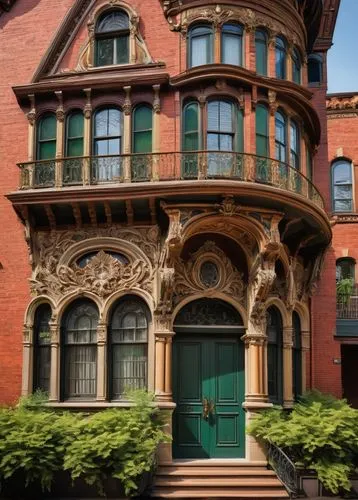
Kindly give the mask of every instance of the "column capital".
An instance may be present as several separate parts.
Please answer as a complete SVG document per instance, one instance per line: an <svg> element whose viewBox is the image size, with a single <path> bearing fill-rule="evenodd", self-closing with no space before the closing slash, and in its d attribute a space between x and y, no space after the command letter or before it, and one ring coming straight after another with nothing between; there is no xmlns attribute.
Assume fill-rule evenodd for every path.
<svg viewBox="0 0 358 500"><path fill-rule="evenodd" d="M107 324L105 323L98 323L97 328L97 344L106 344L107 342Z"/></svg>
<svg viewBox="0 0 358 500"><path fill-rule="evenodd" d="M32 333L33 331L33 327L25 324L24 326L23 324L23 345L27 346L31 346L33 342L33 337Z"/></svg>
<svg viewBox="0 0 358 500"><path fill-rule="evenodd" d="M241 337L241 338L244 342L247 347L251 345L263 346L266 345L267 341L267 336L262 334L260 334L246 333L246 334Z"/></svg>
<svg viewBox="0 0 358 500"><path fill-rule="evenodd" d="M287 326L283 328L283 348L291 349L293 346L293 327L291 326Z"/></svg>
<svg viewBox="0 0 358 500"><path fill-rule="evenodd" d="M51 345L54 346L58 346L60 341L60 325L56 322L50 322L49 325L50 331Z"/></svg>

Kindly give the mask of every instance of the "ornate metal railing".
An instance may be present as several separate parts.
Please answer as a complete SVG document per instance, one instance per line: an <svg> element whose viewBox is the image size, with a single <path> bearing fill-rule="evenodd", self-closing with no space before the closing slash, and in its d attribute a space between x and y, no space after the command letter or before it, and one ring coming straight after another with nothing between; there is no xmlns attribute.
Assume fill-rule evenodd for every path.
<svg viewBox="0 0 358 500"><path fill-rule="evenodd" d="M291 498L295 498L299 495L300 491L300 487L299 476L295 465L285 453L282 449L270 443L268 455L268 461L271 466L274 470L281 481L285 486L288 491L289 491Z"/></svg>
<svg viewBox="0 0 358 500"><path fill-rule="evenodd" d="M228 179L269 185L299 194L312 201L323 208L323 199L316 187L299 171L288 164L272 159L245 153L214 151L197 151L193 152L178 152L120 155L75 157L22 163L18 164L21 171L20 189L53 188L58 188L76 185L90 185L109 184L127 182L164 181L179 180Z"/></svg>
<svg viewBox="0 0 358 500"><path fill-rule="evenodd" d="M358 286L356 283L352 289L349 293L337 293L337 319L348 319L358 320Z"/></svg>

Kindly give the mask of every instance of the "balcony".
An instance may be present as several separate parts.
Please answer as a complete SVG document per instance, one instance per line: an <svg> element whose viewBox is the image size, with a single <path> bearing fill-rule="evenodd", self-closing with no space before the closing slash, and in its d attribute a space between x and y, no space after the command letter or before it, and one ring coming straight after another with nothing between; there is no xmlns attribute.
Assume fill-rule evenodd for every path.
<svg viewBox="0 0 358 500"><path fill-rule="evenodd" d="M355 284L352 289L345 293L341 293L337 294L337 322L336 335L339 337L358 337L358 284Z"/></svg>
<svg viewBox="0 0 358 500"><path fill-rule="evenodd" d="M47 190L53 188L64 190L75 187L110 186L132 183L184 181L227 180L259 184L270 186L302 196L320 208L324 207L322 196L313 184L301 173L286 163L280 162L276 160L251 154L243 153L216 151L197 151L193 152L179 152L123 155L76 157L22 163L18 164L20 171L20 190Z"/></svg>

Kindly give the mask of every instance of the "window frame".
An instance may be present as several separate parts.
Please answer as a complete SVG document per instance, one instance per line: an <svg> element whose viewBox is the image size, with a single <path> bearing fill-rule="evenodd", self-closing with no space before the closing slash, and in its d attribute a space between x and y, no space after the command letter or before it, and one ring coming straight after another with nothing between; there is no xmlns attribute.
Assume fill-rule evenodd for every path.
<svg viewBox="0 0 358 500"><path fill-rule="evenodd" d="M356 260L352 257L341 257L336 260L336 282L338 282L342 280L343 279L352 279L354 284L355 282L355 274ZM338 279L338 272L337 274L338 268L342 263L344 264L348 264L350 268L350 276L346 277L342 276L342 270L340 273L341 276Z"/></svg>
<svg viewBox="0 0 358 500"><path fill-rule="evenodd" d="M353 168L352 161L345 158L338 158L333 161L331 165L331 182L332 204L332 211L335 213L352 213L354 210L354 181ZM335 182L335 170L338 166L342 164L342 163L346 164L349 168L350 176L350 183L344 183L339 184ZM350 186L350 190L351 198L335 198L335 187L339 185ZM336 201L344 201L349 199L350 203L350 208L347 210L337 210L336 205Z"/></svg>
<svg viewBox="0 0 358 500"><path fill-rule="evenodd" d="M103 67L117 65L125 65L130 63L130 17L128 13L123 9L120 8L116 9L107 10L104 12L97 18L95 26L95 34L94 67ZM107 16L114 12L120 12L126 15L128 20L128 28L124 29L102 32L97 31L99 23ZM103 65L98 64L98 40L104 40L104 39L113 41L113 56L112 63ZM127 43L127 62L118 62L117 49L118 39L126 37Z"/></svg>
<svg viewBox="0 0 358 500"><path fill-rule="evenodd" d="M288 121L287 117L283 111L284 110L278 109L275 114L275 159L282 163L287 163L287 156L288 136ZM282 142L278 139L277 128L278 117L282 117L284 119L280 122L284 124L284 138L285 142ZM279 151L280 153L278 158L277 151L277 147L279 147ZM284 159L281 158L281 154L284 150Z"/></svg>
<svg viewBox="0 0 358 500"><path fill-rule="evenodd" d="M323 80L323 56L320 54L316 54L312 53L314 54L309 54L307 60L307 74L308 84L313 86L317 86L322 84ZM319 78L317 81L316 79L312 80L311 81L310 76L312 74L310 71L310 63L311 63L314 62L318 65Z"/></svg>
<svg viewBox="0 0 358 500"><path fill-rule="evenodd" d="M213 26L209 24L203 23L193 25L189 28L187 36L187 65L188 69L199 67L205 65L214 63L214 33ZM206 61L204 64L200 64L193 66L192 62L193 56L192 52L193 46L192 40L197 37L201 37L206 35L207 39L206 56ZM206 29L207 33L195 35L194 31L200 29Z"/></svg>
<svg viewBox="0 0 358 500"><path fill-rule="evenodd" d="M153 110L152 106L146 103L138 103L140 104L136 105L132 112L132 153L145 154L149 154L153 152ZM150 110L151 114L151 128L149 129L145 129L135 130L135 114L142 108L144 108ZM143 152L141 151L135 151L135 141L136 133L148 132L150 131L151 133L151 144L150 151Z"/></svg>
<svg viewBox="0 0 358 500"><path fill-rule="evenodd" d="M244 32L245 34L244 28L240 23L234 22L227 22L222 25L221 31L221 49L220 60L222 64L228 64L233 65L239 67L244 67ZM225 37L234 35L238 41L239 45L239 64L224 61L224 51ZM230 27L233 28L230 32ZM236 33L234 32L236 28Z"/></svg>
<svg viewBox="0 0 358 500"><path fill-rule="evenodd" d="M48 111L41 115L37 121L36 128L36 159L39 161L46 161L52 160L56 158L57 140L57 120L56 115L53 111ZM49 139L40 139L40 132L41 126L44 120L50 117L54 119L55 127L55 134L53 138ZM47 158L40 158L40 144L50 143L54 143L54 156Z"/></svg>
<svg viewBox="0 0 358 500"><path fill-rule="evenodd" d="M83 156L84 150L84 115L82 110L78 109L74 109L69 112L66 117L65 136L65 156L69 158L81 156ZM82 136L75 136L71 137L69 136L70 120L77 115L81 115L82 119L82 126L83 130L82 132ZM79 140L77 139L82 139L82 154L80 155L69 155L69 141L74 140Z"/></svg>
<svg viewBox="0 0 358 500"><path fill-rule="evenodd" d="M259 29L255 30L255 69L257 74L263 76L267 76L268 74L268 37L266 31L263 29ZM262 72L258 70L258 50L259 46L264 47L264 69ZM259 40L261 39L258 38L258 34L262 34L264 39Z"/></svg>
<svg viewBox="0 0 358 500"><path fill-rule="evenodd" d="M287 43L283 36L278 35L275 39L275 77L278 79L287 80ZM283 55L283 62L278 58L278 54ZM283 64L283 67L279 69L279 63Z"/></svg>
<svg viewBox="0 0 358 500"><path fill-rule="evenodd" d="M183 103L182 110L182 126L181 128L182 132L181 138L182 150L190 152L191 151L197 151L201 149L202 138L201 133L201 126L202 120L200 107L198 101L194 99L191 99ZM187 108L191 106L195 106L197 115L197 127L196 131L192 130L186 132L186 118L185 113ZM185 138L186 134L197 134L197 149L186 149L185 144Z"/></svg>
<svg viewBox="0 0 358 500"><path fill-rule="evenodd" d="M291 167L296 169L297 171L301 171L300 137L300 128L298 124L294 119L290 119L289 125L290 139L290 163ZM292 138L294 133L295 137L297 147L295 150L293 146L293 142Z"/></svg>
<svg viewBox="0 0 358 500"><path fill-rule="evenodd" d="M261 156L267 157L267 159L270 155L270 142L269 121L269 117L270 115L268 107L265 103L261 102L257 104L255 112L255 123L256 155ZM265 110L266 116L266 129L267 135L261 134L263 133L258 133L258 128L259 130L258 123L259 123L258 116L258 110L260 110L261 109ZM264 155L259 154L258 149L258 138L262 138L265 140L266 144L266 154Z"/></svg>
<svg viewBox="0 0 358 500"><path fill-rule="evenodd" d="M268 379L269 381L270 356L273 356L273 364L274 368L272 371L275 376L275 383L277 392L274 394L270 393L270 388L268 388L268 394L270 402L274 404L283 404L283 319L280 310L274 305L267 308L267 316L270 316L273 310L278 322L276 336L276 342L270 342L270 337L268 331L270 327L268 317L267 318L266 334L267 336L267 361Z"/></svg>
<svg viewBox="0 0 358 500"><path fill-rule="evenodd" d="M50 327L49 322L51 321L52 311L50 304L46 302L39 305L36 310L35 313L33 329L33 373L32 388L33 392L40 390L49 393L50 389L51 367L51 335L49 338L47 343L39 343L40 325L46 322L42 319L38 318L44 309L48 310L44 313L49 315L47 322L49 335L50 333ZM39 380L41 379L40 374L42 371L40 365L42 358L39 353L46 350L48 351L49 364L48 369L48 387L41 387Z"/></svg>
<svg viewBox="0 0 358 500"><path fill-rule="evenodd" d="M111 156L110 154L104 155L99 155L95 153L95 146L97 141L105 140L108 141L112 139L119 139L119 143L120 145L119 149L119 153L114 154L114 156L122 154L123 150L123 140L124 132L123 128L124 124L123 113L122 109L117 106L113 105L113 106L97 108L93 114L92 131L92 155L101 157L102 156ZM108 131L109 119L109 111L114 110L120 112L120 125L119 134L117 135L95 136L96 125L96 118L100 112L108 111L107 126Z"/></svg>

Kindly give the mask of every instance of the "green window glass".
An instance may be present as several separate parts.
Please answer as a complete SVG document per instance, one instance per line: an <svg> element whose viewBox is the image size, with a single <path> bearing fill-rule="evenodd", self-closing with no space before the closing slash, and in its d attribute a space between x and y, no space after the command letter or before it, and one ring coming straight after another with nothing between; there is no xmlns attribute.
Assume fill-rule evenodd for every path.
<svg viewBox="0 0 358 500"><path fill-rule="evenodd" d="M267 311L267 331L268 345L267 349L268 363L268 392L270 401L275 404L282 404L283 398L283 330L281 314L275 307L270 307Z"/></svg>
<svg viewBox="0 0 358 500"><path fill-rule="evenodd" d="M198 103L194 102L185 105L183 113L183 151L194 151L199 149L199 108Z"/></svg>
<svg viewBox="0 0 358 500"><path fill-rule="evenodd" d="M236 24L224 24L222 28L222 62L225 64L230 64L238 66L242 66L242 46L243 30L241 26Z"/></svg>
<svg viewBox="0 0 358 500"><path fill-rule="evenodd" d="M123 11L117 10L102 15L99 19L96 25L95 36L95 65L100 66L129 63L129 16Z"/></svg>
<svg viewBox="0 0 358 500"><path fill-rule="evenodd" d="M276 78L283 79L287 78L286 77L286 44L282 37L276 37L275 48L275 60L276 74Z"/></svg>
<svg viewBox="0 0 358 500"><path fill-rule="evenodd" d="M146 105L142 105L137 107L134 111L133 122L133 153L148 153L152 152L152 109Z"/></svg>
<svg viewBox="0 0 358 500"><path fill-rule="evenodd" d="M291 166L298 170L300 170L300 138L299 129L297 125L294 121L291 120L290 125L290 162Z"/></svg>
<svg viewBox="0 0 358 500"><path fill-rule="evenodd" d="M256 108L256 154L260 156L269 157L269 142L268 119L268 109L263 105L259 104Z"/></svg>
<svg viewBox="0 0 358 500"><path fill-rule="evenodd" d="M301 84L301 59L298 51L296 48L293 50L292 57L292 76L293 82L298 83L296 84Z"/></svg>
<svg viewBox="0 0 358 500"><path fill-rule="evenodd" d="M66 156L70 157L73 156L83 156L83 145L84 123L83 113L80 111L75 111L69 115L67 119L66 130Z"/></svg>
<svg viewBox="0 0 358 500"><path fill-rule="evenodd" d="M293 347L292 358L293 380L293 392L294 400L297 400L302 393L302 358L301 335L301 323L298 313L294 312L292 317L293 325Z"/></svg>
<svg viewBox="0 0 358 500"><path fill-rule="evenodd" d="M48 393L50 386L50 376L51 354L51 341L49 324L52 313L51 308L49 304L41 304L36 311L34 325L34 382L33 387L34 391L39 389Z"/></svg>
<svg viewBox="0 0 358 500"><path fill-rule="evenodd" d="M267 76L267 62L268 58L267 41L267 36L265 32L261 30L257 30L255 34L255 40L256 62L256 72L260 75Z"/></svg>
<svg viewBox="0 0 358 500"><path fill-rule="evenodd" d="M209 64L213 62L213 31L212 27L203 25L205 26L196 26L190 29L188 35L188 67L190 68L202 65Z"/></svg>
<svg viewBox="0 0 358 500"><path fill-rule="evenodd" d="M37 159L40 160L53 159L56 155L56 136L57 122L55 114L51 113L46 115L39 120L37 131Z"/></svg>

